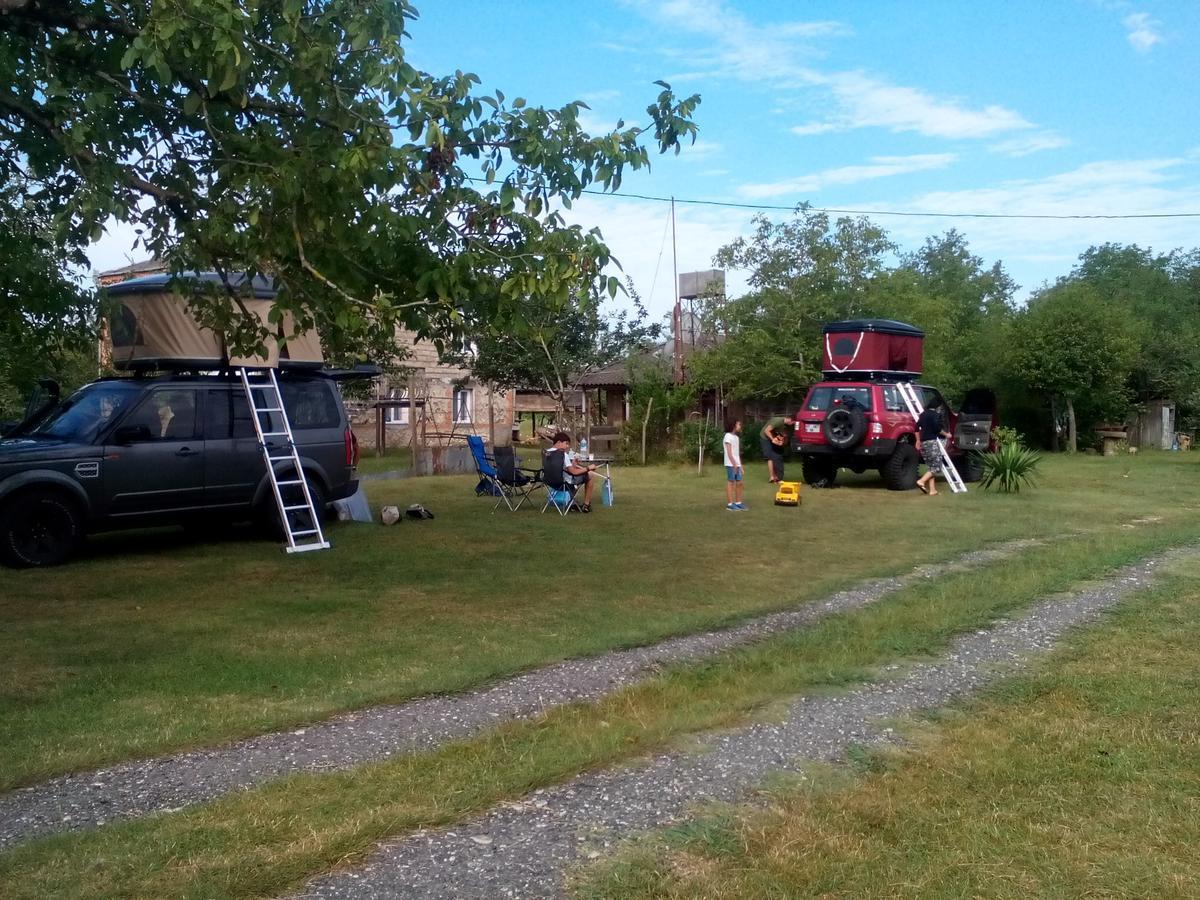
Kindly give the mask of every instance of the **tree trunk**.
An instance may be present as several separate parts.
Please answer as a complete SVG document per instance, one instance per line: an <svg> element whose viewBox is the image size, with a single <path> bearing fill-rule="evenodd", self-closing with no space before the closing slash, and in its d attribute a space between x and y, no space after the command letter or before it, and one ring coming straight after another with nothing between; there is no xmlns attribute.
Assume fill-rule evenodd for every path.
<svg viewBox="0 0 1200 900"><path fill-rule="evenodd" d="M1073 453L1077 452L1077 441L1076 420L1073 401L1070 397L1065 397L1066 402L1068 422L1068 452Z"/></svg>
<svg viewBox="0 0 1200 900"><path fill-rule="evenodd" d="M641 464L644 466L646 462L646 452L647 430L654 398L650 397L648 401L643 421L642 430L641 453Z"/></svg>
<svg viewBox="0 0 1200 900"><path fill-rule="evenodd" d="M1057 395L1052 395L1050 399L1052 423L1051 436L1051 450L1054 454L1060 451L1059 433L1058 424L1058 399Z"/></svg>

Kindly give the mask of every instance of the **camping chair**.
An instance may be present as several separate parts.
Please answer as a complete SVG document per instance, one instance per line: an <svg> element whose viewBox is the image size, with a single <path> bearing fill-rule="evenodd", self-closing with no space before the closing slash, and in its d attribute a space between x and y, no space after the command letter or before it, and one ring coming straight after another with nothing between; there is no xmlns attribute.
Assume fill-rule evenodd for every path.
<svg viewBox="0 0 1200 900"><path fill-rule="evenodd" d="M572 508L576 508L575 497L578 486L569 479L564 471L565 463L565 453L558 451L548 451L543 456L542 480L546 488L547 496L542 512L552 507L562 516L566 516Z"/></svg>
<svg viewBox="0 0 1200 900"><path fill-rule="evenodd" d="M540 479L541 472L521 468L512 446L499 446L494 449L497 474L496 483L501 487L501 495L494 508L498 508L502 501L512 511L517 511L535 491L545 486Z"/></svg>
<svg viewBox="0 0 1200 900"><path fill-rule="evenodd" d="M472 454L479 480L475 488L476 496L503 496L503 488L498 481L498 474L493 456L487 455L483 439L478 436L472 435L467 437L467 442Z"/></svg>

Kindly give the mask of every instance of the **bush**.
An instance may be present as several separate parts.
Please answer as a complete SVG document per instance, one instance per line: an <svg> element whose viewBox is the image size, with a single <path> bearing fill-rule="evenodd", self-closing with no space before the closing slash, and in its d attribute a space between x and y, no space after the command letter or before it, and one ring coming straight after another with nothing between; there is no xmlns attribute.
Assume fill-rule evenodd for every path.
<svg viewBox="0 0 1200 900"><path fill-rule="evenodd" d="M1036 470L1041 460L1040 455L1013 442L1001 443L997 452L981 454L982 476L979 482L983 488L996 490L1003 493L1018 493L1022 486L1034 487Z"/></svg>
<svg viewBox="0 0 1200 900"><path fill-rule="evenodd" d="M1028 447L1025 436L1016 429L1008 426L997 426L991 430L991 436L996 445L1002 447L1009 444L1022 448Z"/></svg>
<svg viewBox="0 0 1200 900"><path fill-rule="evenodd" d="M705 455L708 460L723 461L723 448L724 426L719 424L715 425L711 422L706 425L701 422L689 420L682 424L682 430L684 458L694 461L697 457L701 435L704 434Z"/></svg>

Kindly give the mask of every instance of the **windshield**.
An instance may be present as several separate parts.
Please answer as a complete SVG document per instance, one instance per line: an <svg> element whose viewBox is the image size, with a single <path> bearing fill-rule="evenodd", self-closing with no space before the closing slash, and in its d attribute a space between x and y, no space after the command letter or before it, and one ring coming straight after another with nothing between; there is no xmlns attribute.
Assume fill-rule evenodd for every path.
<svg viewBox="0 0 1200 900"><path fill-rule="evenodd" d="M20 436L51 438L74 443L91 443L112 420L142 393L137 387L116 382L98 382L83 388L64 401L39 420L23 429Z"/></svg>

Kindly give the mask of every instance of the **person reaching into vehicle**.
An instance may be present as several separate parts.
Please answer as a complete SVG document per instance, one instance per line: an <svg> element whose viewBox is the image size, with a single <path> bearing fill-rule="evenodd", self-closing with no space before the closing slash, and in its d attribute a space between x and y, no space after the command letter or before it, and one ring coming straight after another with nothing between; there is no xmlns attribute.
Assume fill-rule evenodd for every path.
<svg viewBox="0 0 1200 900"><path fill-rule="evenodd" d="M927 472L918 479L917 486L922 492L932 496L938 493L936 486L936 476L943 474L943 461L938 442L939 438L951 438L950 433L943 428L940 404L925 409L917 419L916 448L921 455L927 467Z"/></svg>
<svg viewBox="0 0 1200 900"><path fill-rule="evenodd" d="M762 429L760 438L763 457L767 462L770 483L778 483L783 479L784 471L784 463L782 451L787 439L787 428L794 424L794 419L790 416L777 416L770 419Z"/></svg>
<svg viewBox="0 0 1200 900"><path fill-rule="evenodd" d="M747 509L743 501L744 495L744 472L740 452L740 435L743 423L739 420L731 420L727 425L726 433L723 440L724 463L727 475L726 489L727 497L727 509L733 511L743 511Z"/></svg>

